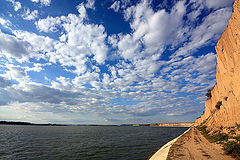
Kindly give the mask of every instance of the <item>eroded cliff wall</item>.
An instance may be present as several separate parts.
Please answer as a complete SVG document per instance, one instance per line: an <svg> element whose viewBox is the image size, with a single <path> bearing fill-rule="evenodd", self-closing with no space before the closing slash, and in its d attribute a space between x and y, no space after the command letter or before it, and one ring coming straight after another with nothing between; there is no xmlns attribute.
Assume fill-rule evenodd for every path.
<svg viewBox="0 0 240 160"><path fill-rule="evenodd" d="M226 29L222 35L216 46L217 56L217 61L216 76L217 84L212 88L211 93L212 97L208 99L205 103L205 112L196 120L195 125L199 125L202 123L212 130L223 130L232 127L239 127L240 123L240 0L235 0L233 8L233 13L229 21L228 25Z"/></svg>

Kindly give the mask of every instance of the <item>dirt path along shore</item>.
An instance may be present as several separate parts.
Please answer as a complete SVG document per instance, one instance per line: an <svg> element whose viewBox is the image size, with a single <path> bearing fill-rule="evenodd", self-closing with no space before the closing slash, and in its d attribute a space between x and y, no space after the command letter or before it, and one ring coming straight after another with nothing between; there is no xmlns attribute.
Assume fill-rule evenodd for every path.
<svg viewBox="0 0 240 160"><path fill-rule="evenodd" d="M234 160L231 156L225 155L224 152L219 144L214 143L210 143L196 128L192 128L191 130L179 138L171 147L168 155L167 160L209 160L207 159L214 160Z"/></svg>

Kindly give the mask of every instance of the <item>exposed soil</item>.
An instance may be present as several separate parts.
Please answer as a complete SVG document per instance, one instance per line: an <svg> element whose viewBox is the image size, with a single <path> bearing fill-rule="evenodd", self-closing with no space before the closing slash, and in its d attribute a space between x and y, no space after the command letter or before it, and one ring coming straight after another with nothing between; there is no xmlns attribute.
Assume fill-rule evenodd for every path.
<svg viewBox="0 0 240 160"><path fill-rule="evenodd" d="M171 147L168 154L167 160L209 160L207 159L214 160L235 160L230 156L225 154L220 145L221 144L211 143L200 133L200 131L195 128L192 128L191 130L179 138Z"/></svg>

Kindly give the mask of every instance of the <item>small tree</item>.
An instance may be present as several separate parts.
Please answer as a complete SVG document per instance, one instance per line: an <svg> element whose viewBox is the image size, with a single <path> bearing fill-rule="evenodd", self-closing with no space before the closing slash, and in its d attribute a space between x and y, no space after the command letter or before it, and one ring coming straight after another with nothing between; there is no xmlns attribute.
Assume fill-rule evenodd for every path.
<svg viewBox="0 0 240 160"><path fill-rule="evenodd" d="M210 98L212 97L211 92L211 90L209 89L206 94L207 97Z"/></svg>

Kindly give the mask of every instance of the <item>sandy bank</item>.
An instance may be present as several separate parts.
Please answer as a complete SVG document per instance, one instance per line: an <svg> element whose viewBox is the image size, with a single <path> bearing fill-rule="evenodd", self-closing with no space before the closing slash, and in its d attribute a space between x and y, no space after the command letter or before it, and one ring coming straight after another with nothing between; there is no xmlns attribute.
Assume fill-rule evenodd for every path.
<svg viewBox="0 0 240 160"><path fill-rule="evenodd" d="M167 158L169 160L203 160L207 159L214 160L230 160L234 159L232 157L225 154L220 144L212 143L211 143L201 134L199 130L192 128L191 130L179 138L178 140L173 143L169 150L169 152Z"/></svg>
<svg viewBox="0 0 240 160"><path fill-rule="evenodd" d="M167 157L169 152L170 147L172 146L174 142L175 142L183 135L188 132L191 128L190 128L182 134L176 138L170 141L160 148L149 160L166 160Z"/></svg>

